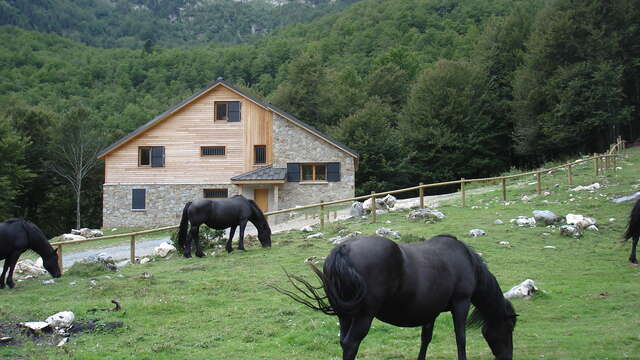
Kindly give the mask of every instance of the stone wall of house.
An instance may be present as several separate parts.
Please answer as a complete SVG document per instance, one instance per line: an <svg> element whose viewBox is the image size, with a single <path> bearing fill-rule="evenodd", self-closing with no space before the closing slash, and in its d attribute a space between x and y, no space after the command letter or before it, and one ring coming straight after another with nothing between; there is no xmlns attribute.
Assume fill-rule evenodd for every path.
<svg viewBox="0 0 640 360"><path fill-rule="evenodd" d="M320 202L320 200L327 201L353 197L355 192L355 162L353 157L324 140L274 113L273 120L273 167L286 168L289 162L303 163L308 162L318 162L322 163L333 162L340 162L341 178L339 182L306 183L290 182L280 185L279 194L279 209L292 208L298 205L303 205Z"/></svg>
<svg viewBox="0 0 640 360"><path fill-rule="evenodd" d="M229 184L110 184L104 184L103 189L103 228L138 227L146 228L175 225L179 224L185 202L203 198L203 189L216 189L227 188L229 197L240 193L237 186ZM146 189L145 210L132 210L132 189Z"/></svg>

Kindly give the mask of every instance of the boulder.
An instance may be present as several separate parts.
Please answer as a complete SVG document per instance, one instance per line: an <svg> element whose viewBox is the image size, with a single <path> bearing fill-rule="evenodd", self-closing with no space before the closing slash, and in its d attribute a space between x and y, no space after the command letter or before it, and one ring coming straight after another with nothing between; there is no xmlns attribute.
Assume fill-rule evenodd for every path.
<svg viewBox="0 0 640 360"><path fill-rule="evenodd" d="M447 216L445 214L437 210L422 208L424 209L419 209L411 210L408 215L408 218L412 220L423 218L429 221L438 221L443 219Z"/></svg>
<svg viewBox="0 0 640 360"><path fill-rule="evenodd" d="M578 186L574 188L570 189L570 191L592 191L600 189L602 187L600 183L597 182L587 186Z"/></svg>
<svg viewBox="0 0 640 360"><path fill-rule="evenodd" d="M372 208L372 198L369 198L363 202L363 208L367 213L371 212ZM386 204L383 200L382 198L376 198L376 209L381 209L386 210L387 208Z"/></svg>
<svg viewBox="0 0 640 360"><path fill-rule="evenodd" d="M533 294L539 290L535 285L534 281L530 279L527 279L520 284L515 286L505 293L503 295L505 299L515 298L519 297L525 299L530 299L533 295Z"/></svg>
<svg viewBox="0 0 640 360"><path fill-rule="evenodd" d="M578 238L582 236L582 234L579 227L571 225L564 225L560 226L560 232L561 234L566 236Z"/></svg>
<svg viewBox="0 0 640 360"><path fill-rule="evenodd" d="M323 237L325 235L322 233L317 233L310 235L305 238L307 239L314 239Z"/></svg>
<svg viewBox="0 0 640 360"><path fill-rule="evenodd" d="M340 234L342 230L337 237L332 238L328 241L334 244L339 244L362 234L358 231L354 231L352 232L347 234L347 233Z"/></svg>
<svg viewBox="0 0 640 360"><path fill-rule="evenodd" d="M486 233L484 230L480 229L473 229L469 231L469 235L473 237L477 237L486 235Z"/></svg>
<svg viewBox="0 0 640 360"><path fill-rule="evenodd" d="M592 225L596 225L596 220L595 218L587 217L577 214L567 214L566 219L566 223L569 225L574 225L582 229L585 229Z"/></svg>
<svg viewBox="0 0 640 360"><path fill-rule="evenodd" d="M382 200L388 210L394 208L395 205L397 200L395 197L390 194L387 194Z"/></svg>
<svg viewBox="0 0 640 360"><path fill-rule="evenodd" d="M360 202L357 201L352 203L350 211L350 215L354 217L359 217L363 215L364 215L364 211L363 204Z"/></svg>
<svg viewBox="0 0 640 360"><path fill-rule="evenodd" d="M304 232L313 232L313 229L311 225L307 225L303 227L299 230L301 231Z"/></svg>
<svg viewBox="0 0 640 360"><path fill-rule="evenodd" d="M531 217L523 216L518 216L518 218L513 219L512 218L510 222L515 224L521 227L527 226L531 227L535 227L536 226L536 222L535 218Z"/></svg>
<svg viewBox="0 0 640 360"><path fill-rule="evenodd" d="M73 312L69 311L63 311L50 316L46 319L46 323L48 323L51 327L56 328L67 328L71 326L75 320L75 316Z"/></svg>
<svg viewBox="0 0 640 360"><path fill-rule="evenodd" d="M503 221L499 219L496 219L494 222L495 225L502 225L503 223Z"/></svg>
<svg viewBox="0 0 640 360"><path fill-rule="evenodd" d="M28 322L20 323L20 326L22 326L31 330L36 333L38 333L47 328L50 326L49 323L41 321L37 321L33 322Z"/></svg>
<svg viewBox="0 0 640 360"><path fill-rule="evenodd" d="M549 225L557 223L560 219L556 214L551 211L547 210L535 210L533 211L534 219L538 222L543 222L547 225Z"/></svg>
<svg viewBox="0 0 640 360"><path fill-rule="evenodd" d="M29 259L27 259L17 262L15 268L15 272L19 274L23 274L37 276L46 274L47 272L42 266L38 266L37 263Z"/></svg>
<svg viewBox="0 0 640 360"><path fill-rule="evenodd" d="M167 242L162 242L158 247L154 248L154 255L157 256L162 257L166 257L169 253L177 251L175 247L171 244Z"/></svg>
<svg viewBox="0 0 640 360"><path fill-rule="evenodd" d="M376 234L382 236L386 236L398 239L402 237L401 236L400 233L391 229L382 227L376 230Z"/></svg>
<svg viewBox="0 0 640 360"><path fill-rule="evenodd" d="M634 201L638 199L640 199L640 191L630 195L617 198L612 200L615 203L619 203L629 201Z"/></svg>
<svg viewBox="0 0 640 360"><path fill-rule="evenodd" d="M69 241L82 240L86 240L86 237L80 235L72 234L63 234L61 237L62 241Z"/></svg>

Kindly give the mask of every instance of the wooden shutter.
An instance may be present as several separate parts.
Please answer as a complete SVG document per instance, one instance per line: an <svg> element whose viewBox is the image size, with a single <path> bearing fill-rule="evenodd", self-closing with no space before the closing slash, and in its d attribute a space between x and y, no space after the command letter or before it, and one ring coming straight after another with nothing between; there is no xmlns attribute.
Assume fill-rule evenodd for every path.
<svg viewBox="0 0 640 360"><path fill-rule="evenodd" d="M339 182L340 180L340 163L338 162L330 162L332 163L327 163L327 181L332 182Z"/></svg>
<svg viewBox="0 0 640 360"><path fill-rule="evenodd" d="M153 146L151 150L151 166L154 167L164 167L164 147L162 146Z"/></svg>
<svg viewBox="0 0 640 360"><path fill-rule="evenodd" d="M228 103L228 112L229 122L240 122L241 116L240 102L238 101L232 101Z"/></svg>
<svg viewBox="0 0 640 360"><path fill-rule="evenodd" d="M299 182L300 180L300 164L298 163L287 163L287 181L290 182Z"/></svg>
<svg viewBox="0 0 640 360"><path fill-rule="evenodd" d="M146 190L144 189L132 189L132 209L135 210L145 210L146 208Z"/></svg>

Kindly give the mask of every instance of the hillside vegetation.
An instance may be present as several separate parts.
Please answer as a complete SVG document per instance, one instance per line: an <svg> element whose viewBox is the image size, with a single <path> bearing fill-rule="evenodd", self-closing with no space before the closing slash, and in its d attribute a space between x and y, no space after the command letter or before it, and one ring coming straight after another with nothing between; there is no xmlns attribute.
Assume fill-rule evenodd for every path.
<svg viewBox="0 0 640 360"><path fill-rule="evenodd" d="M86 132L85 138L97 139L98 145L107 145L221 76L251 93L261 96L361 152L355 190L358 194L438 181L491 175L513 167L534 167L547 160L604 150L619 134L631 141L640 135L638 108L640 104L640 50L638 46L640 9L638 1L624 0L614 2L555 0L361 0L337 13L307 23L284 27L256 41L233 46L201 45L175 49L157 45L134 49L100 49L54 35L32 32L10 26L0 26L0 132L14 145L0 148L0 217L28 216L52 235L73 226L74 206L70 189L60 177L48 171L47 163L60 160L55 145L69 140L67 134ZM102 168L97 166L85 182L82 206L84 226L100 226Z"/></svg>
<svg viewBox="0 0 640 360"><path fill-rule="evenodd" d="M628 159L617 162L622 169L595 179L590 163L574 167L574 186L591 184L596 181L604 185L600 190L570 192L565 171L556 171L543 177L543 189L548 195L535 196L535 186L523 184L509 188L509 203L502 203L500 191L467 197L467 208L461 208L458 198L439 207L448 216L439 223L410 222L405 211L379 216L377 225L359 219L332 224L326 230L324 239L304 240L308 234L296 231L274 235L271 250L262 250L257 243L250 245L246 253L217 251L215 256L187 259L178 256L123 268L117 274L74 267L53 284L43 285L40 278L19 282L16 289L1 291L0 334L15 336L20 345L0 346L0 358L56 359L61 358L101 359L285 359L341 359L337 319L310 310L269 288L267 283L288 287L282 268L311 280L313 276L304 259L314 256L321 260L333 246L326 240L344 227L371 236L381 225L399 231L405 241L445 233L454 234L480 253L504 291L528 278L533 279L542 291L531 300L513 300L519 316L514 336L514 358L526 360L544 359L613 359L634 358L640 351L638 336L640 317L637 308L639 269L626 266L630 244L621 241L631 203L615 204L608 199L636 191L640 181L637 170L640 154L636 147ZM122 321L123 327L74 335L64 348L42 344L13 332L11 325L20 321L39 320L64 309L74 311L78 323L99 318L101 323ZM420 328L401 328L388 325L376 320L361 346L358 359L415 359L420 343ZM572 213L596 218L599 231L588 231L579 239L561 236L556 228L542 226L521 228L509 223L509 219L522 215L530 216L535 209L551 210L562 216ZM429 352L430 359L453 359L457 355L451 316L447 312L438 318ZM479 330L468 330L467 355L474 359L494 359ZM90 312L95 308L110 308L112 299L118 299L124 308L118 312ZM483 228L488 235L475 238L467 236L471 228ZM524 194L533 199L527 202L519 200ZM504 225L494 225L496 219L504 220ZM552 244L556 249L543 248Z"/></svg>

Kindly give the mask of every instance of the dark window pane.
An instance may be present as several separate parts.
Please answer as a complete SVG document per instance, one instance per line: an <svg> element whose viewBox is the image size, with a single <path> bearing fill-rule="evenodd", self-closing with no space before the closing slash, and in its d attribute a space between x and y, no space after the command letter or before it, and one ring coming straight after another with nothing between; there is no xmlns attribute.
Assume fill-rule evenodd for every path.
<svg viewBox="0 0 640 360"><path fill-rule="evenodd" d="M302 180L305 181L312 181L313 179L313 165L302 165Z"/></svg>
<svg viewBox="0 0 640 360"><path fill-rule="evenodd" d="M208 146L204 147L201 147L201 155L204 156L224 156L225 154L225 147L223 146Z"/></svg>
<svg viewBox="0 0 640 360"><path fill-rule="evenodd" d="M204 198L227 198L228 196L228 189L204 189Z"/></svg>
<svg viewBox="0 0 640 360"><path fill-rule="evenodd" d="M227 103L216 103L216 120L228 120L228 111Z"/></svg>
<svg viewBox="0 0 640 360"><path fill-rule="evenodd" d="M257 164L261 164L266 163L266 146L264 145L256 145L254 149L255 155L255 163Z"/></svg>
<svg viewBox="0 0 640 360"><path fill-rule="evenodd" d="M151 148L139 148L139 165L150 165L151 161Z"/></svg>
<svg viewBox="0 0 640 360"><path fill-rule="evenodd" d="M146 195L146 190L144 189L132 189L132 209L135 210L144 210L146 207L145 199Z"/></svg>
<svg viewBox="0 0 640 360"><path fill-rule="evenodd" d="M316 165L315 168L316 177L315 180L324 181L326 181L326 167L323 163L323 165Z"/></svg>

